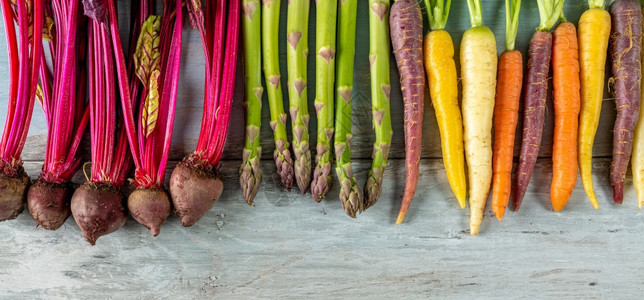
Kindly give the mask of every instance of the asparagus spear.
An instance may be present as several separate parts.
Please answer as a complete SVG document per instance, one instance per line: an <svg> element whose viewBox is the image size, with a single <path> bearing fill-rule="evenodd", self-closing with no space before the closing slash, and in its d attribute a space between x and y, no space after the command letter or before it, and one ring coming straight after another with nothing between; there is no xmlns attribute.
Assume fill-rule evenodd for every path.
<svg viewBox="0 0 644 300"><path fill-rule="evenodd" d="M325 197L332 185L331 171L332 167L331 144L334 132L334 95L336 35L337 0L317 0L316 5L316 97L314 104L316 109L318 122L316 156L316 165L313 180L311 184L311 192L314 200L319 202Z"/></svg>
<svg viewBox="0 0 644 300"><path fill-rule="evenodd" d="M309 148L309 137L308 128L310 116L308 112L307 91L308 24L310 0L290 0L288 5L287 24L287 59L289 103L292 124L293 136L293 145L295 157L295 172L296 180L302 194L306 193L309 186L311 174L311 156Z"/></svg>
<svg viewBox="0 0 644 300"><path fill-rule="evenodd" d="M376 138L373 148L373 159L371 168L365 186L364 210L375 204L381 193L382 189L381 185L384 171L387 164L387 160L393 132L391 127L390 108L390 47L389 26L388 22L389 18L389 0L369 0L370 54L369 58L370 62L372 107L373 122Z"/></svg>
<svg viewBox="0 0 644 300"><path fill-rule="evenodd" d="M290 190L293 182L293 161L289 150L289 146L286 128L287 115L284 111L282 90L280 82L281 76L279 66L279 52L278 41L280 8L281 0L264 0L262 5L266 6L261 10L262 32L263 65L271 117L270 125L273 130L275 143L276 148L274 152L274 158L278 174L283 185Z"/></svg>
<svg viewBox="0 0 644 300"><path fill-rule="evenodd" d="M263 179L259 169L261 153L260 138L261 114L261 105L263 89L261 82L261 18L261 7L258 0L243 0L243 13L242 20L243 34L244 56L245 80L246 85L244 106L246 110L246 128L245 141L243 153L243 160L239 170L242 193L247 203L252 206L254 198L258 191L259 185Z"/></svg>
<svg viewBox="0 0 644 300"><path fill-rule="evenodd" d="M357 212L362 210L362 191L358 188L356 179L353 175L351 160L350 142L351 138L352 114L351 106L353 82L353 73L355 50L357 5L358 0L346 0L340 2L338 12L337 45L336 94L335 126L334 147L336 158L336 171L340 184L340 199L346 213L351 217L355 217Z"/></svg>

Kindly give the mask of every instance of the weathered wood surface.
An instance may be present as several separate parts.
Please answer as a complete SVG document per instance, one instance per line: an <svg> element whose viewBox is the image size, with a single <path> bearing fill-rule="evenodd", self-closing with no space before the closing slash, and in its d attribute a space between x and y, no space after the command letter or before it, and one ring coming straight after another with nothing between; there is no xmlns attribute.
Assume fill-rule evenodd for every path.
<svg viewBox="0 0 644 300"><path fill-rule="evenodd" d="M423 160L418 194L403 225L394 225L404 181L403 160L393 160L386 173L382 199L355 220L345 216L337 197L337 184L330 193L331 198L318 204L294 191L289 193L281 189L269 163L261 169L267 175L253 207L248 207L242 199L235 174L239 163L227 160L222 166L226 187L223 197L202 220L191 228L182 228L177 217L170 217L157 239L131 218L121 230L100 239L95 247L88 246L72 218L59 231L51 232L38 228L26 212L16 220L0 223L0 298L14 299L39 297L72 298L129 298L160 299L180 297L184 299L211 296L242 298L313 297L319 298L358 297L370 299L406 295L458 298L466 296L480 298L555 298L638 298L644 291L642 245L643 215L636 208L631 188L622 207L611 203L607 159L597 159L594 170L601 210L595 211L587 201L579 183L569 204L561 214L552 212L548 198L551 163L539 160L535 173L541 175L533 180L520 213L508 212L502 224L496 220L488 204L480 236L472 238L467 231L469 210L460 210L448 186L441 160ZM368 161L355 162L358 178L366 177ZM27 170L33 172L41 167L36 163L27 163Z"/></svg>
<svg viewBox="0 0 644 300"><path fill-rule="evenodd" d="M636 208L631 176L627 177L625 201L622 206L612 204L608 176L609 158L595 158L594 177L601 210L595 211L589 204L579 183L566 209L560 213L552 212L548 197L552 166L546 158L539 161L520 213L508 211L503 223L497 222L488 206L479 237L470 237L468 231L469 209L460 210L449 188L443 169L435 117L428 99L425 117L420 181L418 193L403 224L394 226L404 182L404 161L392 159L386 172L383 193L380 202L354 220L345 216L337 197L337 183L321 205L294 190L287 193L280 184L268 154L262 165L264 179L254 207L248 207L242 199L238 186L237 173L243 138L242 77L239 72L230 133L221 170L226 188L222 198L202 220L191 228L183 228L176 217L170 217L157 239L131 218L121 230L100 239L95 247L88 246L72 218L56 233L39 229L26 211L17 220L0 223L0 298L132 298L155 299L219 296L230 298L335 298L344 297L377 298L413 295L417 297L538 298L638 298L644 291L644 260L641 254L644 217ZM186 29L177 113L170 171L178 159L195 147L200 123L203 83L203 60L198 35L195 30ZM368 62L368 42L367 1L360 1L354 103L354 137L352 146L357 178L363 184L368 168L372 142ZM44 155L46 126L41 112L36 108L24 156L26 171L33 177L38 175ZM610 157L615 109L610 95L606 94L595 146L595 156ZM392 119L395 132L391 153L392 158L404 158L402 127L403 108L396 70L392 70ZM539 20L535 1L523 1L517 48L526 54L527 44ZM503 1L483 2L484 22L496 32L499 54L503 49ZM447 29L455 40L457 56L462 32L469 27L465 1L454 1ZM548 157L551 152L553 109L549 100L540 157ZM568 1L565 10L569 20L576 22L586 6L586 1ZM263 153L272 153L272 135L268 126L268 105L264 105ZM7 79L3 75L0 81L0 118L4 122L8 94ZM8 74L7 54L0 50L0 74ZM285 48L283 44L281 50L283 81L286 85ZM282 41L286 22L286 1L282 1ZM314 84L314 61L311 55L309 67L310 84ZM129 11L129 1L119 1L121 12ZM4 28L0 28L0 48L5 49ZM311 49L315 38L314 23L311 17ZM73 181L80 183L85 179L80 171ZM316 122L313 117L311 132L315 133ZM129 26L123 17L122 29Z"/></svg>

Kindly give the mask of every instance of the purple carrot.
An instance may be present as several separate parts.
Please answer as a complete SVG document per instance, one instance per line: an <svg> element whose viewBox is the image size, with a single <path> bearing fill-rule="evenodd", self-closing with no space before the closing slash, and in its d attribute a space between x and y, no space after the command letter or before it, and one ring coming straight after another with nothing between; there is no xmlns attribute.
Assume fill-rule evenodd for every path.
<svg viewBox="0 0 644 300"><path fill-rule="evenodd" d="M641 6L637 0L617 0L609 7L612 21L610 40L610 53L612 61L612 71L613 77L608 80L612 84L617 108L617 115L614 127L613 152L613 159L610 169L610 177L613 188L613 199L615 203L621 204L623 199L623 183L631 155L634 130L638 120L640 101L641 58L642 18Z"/></svg>
<svg viewBox="0 0 644 300"><path fill-rule="evenodd" d="M542 137L542 130L544 122L544 116L548 86L548 75L551 58L552 42L552 36L550 32L538 30L534 34L530 42L529 51L528 67L525 84L524 103L523 136L520 154L520 159L517 171L516 186L514 202L514 208L518 211L524 196L532 174L536 161Z"/></svg>
<svg viewBox="0 0 644 300"><path fill-rule="evenodd" d="M425 77L423 66L423 47L422 14L419 4L414 0L399 0L392 5L390 13L390 31L393 48L400 75L401 88L403 96L405 111L404 116L406 159L406 180L404 192L397 222L397 224L401 223L407 211L414 196L418 180L421 143L424 99Z"/></svg>

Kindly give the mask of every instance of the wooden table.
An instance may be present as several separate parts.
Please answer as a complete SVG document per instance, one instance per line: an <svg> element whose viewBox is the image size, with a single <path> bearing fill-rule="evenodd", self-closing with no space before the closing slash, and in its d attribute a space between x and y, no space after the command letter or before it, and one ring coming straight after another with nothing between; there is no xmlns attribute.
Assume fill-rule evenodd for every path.
<svg viewBox="0 0 644 300"><path fill-rule="evenodd" d="M635 298L644 291L643 241L644 217L637 209L630 173L627 177L624 205L613 205L608 174L612 143L612 128L615 116L614 100L606 94L594 150L594 178L601 208L596 212L587 200L579 182L567 207L560 213L553 213L549 200L551 165L553 109L549 99L540 157L520 213L509 211L500 224L487 205L480 236L469 236L469 209L460 210L445 178L434 111L427 98L419 190L403 225L394 225L404 184L403 113L397 71L392 69L392 117L395 134L381 198L377 204L354 220L346 216L339 204L337 183L322 204L313 202L310 194L301 196L297 190L287 191L279 183L270 154L274 148L268 122L268 105L264 105L262 134L264 179L254 207L247 206L241 197L237 175L243 139L243 80L239 69L230 133L221 172L225 181L225 192L209 213L192 228L183 228L176 217L170 217L157 238L131 218L120 231L101 238L93 248L83 240L80 230L71 217L59 230L52 232L37 228L27 211L13 221L0 223L0 298L133 298L154 299L223 296L228 298L305 297L328 298L349 297L378 298L404 295L420 297L460 298L465 297L490 298L558 297L575 298ZM170 168L195 146L199 128L203 95L203 59L197 32L186 27L180 88ZM372 141L368 62L368 37L367 0L359 3L357 54L355 72L353 158L358 180L363 184L369 167ZM23 156L27 173L36 179L42 164L47 129L42 113L36 108L29 137ZM484 22L496 32L499 52L504 50L504 1L483 1ZM525 54L530 37L539 20L535 1L523 1L517 47ZM457 48L463 32L470 26L464 1L454 1L447 29L452 35ZM576 23L587 2L569 0L565 7L566 17ZM0 93L0 118L4 119L9 89L1 88ZM122 28L129 28L124 13L129 11L129 1L120 1ZM314 47L315 5L311 6L310 49ZM0 53L0 74L8 74L7 54ZM281 49L283 84L286 84L285 46L282 42ZM314 59L310 56L309 84L314 84ZM282 1L282 30L286 22L286 1ZM0 87L8 86L7 76L0 76ZM73 182L82 183L85 179L79 171ZM0 47L6 47L3 27ZM315 133L316 121L313 117L310 131ZM87 144L83 156L89 157ZM310 145L316 145L314 133Z"/></svg>

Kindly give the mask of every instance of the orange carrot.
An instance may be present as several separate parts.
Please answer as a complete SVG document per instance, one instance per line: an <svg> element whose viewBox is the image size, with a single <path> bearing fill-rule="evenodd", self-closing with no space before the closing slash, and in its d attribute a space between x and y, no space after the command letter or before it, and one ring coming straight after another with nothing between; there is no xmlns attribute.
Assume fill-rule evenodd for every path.
<svg viewBox="0 0 644 300"><path fill-rule="evenodd" d="M577 33L574 25L569 22L561 22L554 31L554 36L552 56L553 76L553 86L555 118L553 148L553 176L551 188L551 201L555 212L563 209L568 201L576 184L578 171L576 158L577 152L578 119L580 110L580 86Z"/></svg>
<svg viewBox="0 0 644 300"><path fill-rule="evenodd" d="M514 0L506 2L506 34L505 41L506 49L499 58L498 69L497 88L494 112L494 131L493 164L493 177L492 208L499 221L502 221L509 200L511 189L511 176L513 161L513 148L518 117L519 101L521 93L523 73L522 53L514 48L518 25L521 0Z"/></svg>
<svg viewBox="0 0 644 300"><path fill-rule="evenodd" d="M511 189L511 176L513 161L513 148L518 117L519 101L521 93L523 70L522 54L519 50L505 51L500 57L498 67L497 91L495 100L494 119L493 177L492 208L498 219L502 220L509 200Z"/></svg>

